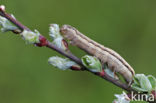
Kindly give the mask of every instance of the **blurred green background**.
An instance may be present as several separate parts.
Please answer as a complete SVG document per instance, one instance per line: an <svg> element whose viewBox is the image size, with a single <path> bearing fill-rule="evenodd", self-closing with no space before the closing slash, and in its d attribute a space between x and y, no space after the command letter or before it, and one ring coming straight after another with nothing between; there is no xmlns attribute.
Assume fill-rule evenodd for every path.
<svg viewBox="0 0 156 103"><path fill-rule="evenodd" d="M155 68L156 66L155 60L156 60L156 21L156 0L84 0L1 0L0 4L5 4L7 12L14 14L16 18L31 29L38 29L42 34L48 38L48 29L50 23L69 24L79 29L83 33L102 44L113 49L123 56L127 60L137 73L151 74L155 76L156 72ZM40 48L30 45L26 45L24 41L18 36L10 32L4 34L0 33L0 103L110 103L113 101L115 92L121 94L122 90L115 86L87 72L62 71L55 68L48 64L47 61L50 56L58 55L58 53L46 48ZM78 52L76 48L71 49L78 56L85 54L82 52Z"/></svg>

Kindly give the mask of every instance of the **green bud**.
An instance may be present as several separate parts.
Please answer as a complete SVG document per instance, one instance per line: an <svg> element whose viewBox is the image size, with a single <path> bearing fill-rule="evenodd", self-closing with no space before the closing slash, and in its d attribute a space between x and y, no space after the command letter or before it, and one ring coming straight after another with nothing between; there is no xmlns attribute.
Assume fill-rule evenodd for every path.
<svg viewBox="0 0 156 103"><path fill-rule="evenodd" d="M51 24L49 30L50 31L49 34L53 41L54 40L58 38L62 38L62 37L60 33L60 29L58 24Z"/></svg>
<svg viewBox="0 0 156 103"><path fill-rule="evenodd" d="M139 80L135 77L132 79L134 80L134 84L139 85L140 87L140 83Z"/></svg>
<svg viewBox="0 0 156 103"><path fill-rule="evenodd" d="M67 42L63 41L63 38L59 37L61 38L58 38L54 39L52 43L59 48L63 50L67 50L68 46L67 48L65 43Z"/></svg>
<svg viewBox="0 0 156 103"><path fill-rule="evenodd" d="M155 90L156 90L156 78L154 76L150 75L147 76L152 86L152 89Z"/></svg>
<svg viewBox="0 0 156 103"><path fill-rule="evenodd" d="M150 82L147 77L143 74L140 74L140 75L139 79L141 88L148 90L146 91L151 91L152 90L152 86Z"/></svg>
<svg viewBox="0 0 156 103"><path fill-rule="evenodd" d="M102 70L102 66L99 60L95 57L87 55L86 55L82 57L81 60L84 66L93 72L101 72Z"/></svg>
<svg viewBox="0 0 156 103"><path fill-rule="evenodd" d="M39 36L40 34L36 29L35 32L24 30L21 34L23 38L26 42L26 43L30 44L39 43L40 41L39 40Z"/></svg>
<svg viewBox="0 0 156 103"><path fill-rule="evenodd" d="M53 41L52 43L57 46L57 47L63 49L64 50L68 49L67 48L65 43L64 45L63 38L60 33L60 29L58 24L52 24L51 23L50 27L49 31L50 30L49 34Z"/></svg>
<svg viewBox="0 0 156 103"><path fill-rule="evenodd" d="M147 90L140 87L141 86L133 83L131 86L134 90L141 92L147 92Z"/></svg>
<svg viewBox="0 0 156 103"><path fill-rule="evenodd" d="M143 74L136 74L134 77L134 83L132 84L132 88L136 90L142 92L146 92L144 91L148 92L151 92L152 90L152 85L150 81L147 76L146 76Z"/></svg>
<svg viewBox="0 0 156 103"><path fill-rule="evenodd" d="M0 25L2 26L1 31L4 32L10 31L18 29L17 27L12 24L9 20L1 16L0 17ZM13 15L11 16L14 18L15 18Z"/></svg>
<svg viewBox="0 0 156 103"><path fill-rule="evenodd" d="M76 63L72 61L67 58L66 59L56 56L52 57L50 57L48 61L49 63L49 64L53 65L53 66L58 68L59 69L64 70L68 69L72 66L77 65Z"/></svg>

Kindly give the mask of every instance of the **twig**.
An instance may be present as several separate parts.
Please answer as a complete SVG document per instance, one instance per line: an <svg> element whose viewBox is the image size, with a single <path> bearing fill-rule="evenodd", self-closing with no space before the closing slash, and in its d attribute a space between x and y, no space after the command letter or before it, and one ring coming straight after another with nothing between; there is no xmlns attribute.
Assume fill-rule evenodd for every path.
<svg viewBox="0 0 156 103"><path fill-rule="evenodd" d="M57 52L63 55L64 56L65 56L78 64L81 65L83 71L84 70L85 70L102 78L108 81L121 88L129 92L129 93L132 92L136 92L135 90L130 87L126 84L122 83L122 82L111 77L105 73L106 74L96 73L95 73L84 67L80 59L71 53L69 51L68 53L65 51L57 47L45 38L44 36L40 35L40 43L34 45L36 45L40 47L44 46L56 51ZM7 19L15 25L20 29L20 32L16 32L18 35L18 33L20 33L24 30L31 31L31 30L22 24L14 18L11 15L6 13L5 10L4 11L1 7L0 9L0 14L1 16L6 18ZM15 31L13 31L14 33L15 33Z"/></svg>
<svg viewBox="0 0 156 103"><path fill-rule="evenodd" d="M136 90L134 90L127 85L121 82L120 81L113 78L107 75L108 74L100 75L99 73L95 73L84 67L80 59L75 56L71 53L67 53L64 51L58 48L54 45L52 43L48 42L47 47L48 47L56 51L65 56L74 61L78 64L82 66L83 68L83 69L87 70L87 71L92 73L103 78L104 79L108 81L121 88L129 92L134 91Z"/></svg>
<svg viewBox="0 0 156 103"><path fill-rule="evenodd" d="M46 39L46 43L47 44L43 45L51 49L52 49L61 54L72 60L83 67L84 69L98 76L101 76L97 73L94 73L89 70L83 66L82 62L81 61L81 60L71 53L68 53L61 49L57 47L49 41L47 40ZM19 28L21 31L26 30L30 31L30 29L25 26L11 16L9 15L11 14L7 14L4 10L0 9L0 15L6 18L7 19ZM103 78L119 87L129 92L131 91L135 91L129 87L127 86L129 85L124 84L119 81L112 78L106 74L102 76L101 77ZM40 37L44 38L43 36Z"/></svg>

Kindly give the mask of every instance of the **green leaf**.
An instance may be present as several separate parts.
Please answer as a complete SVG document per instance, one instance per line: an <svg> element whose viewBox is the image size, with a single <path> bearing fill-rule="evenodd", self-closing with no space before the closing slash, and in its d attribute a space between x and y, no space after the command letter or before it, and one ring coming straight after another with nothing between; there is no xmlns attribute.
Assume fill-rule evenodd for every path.
<svg viewBox="0 0 156 103"><path fill-rule="evenodd" d="M63 41L63 38L60 33L60 29L58 24L51 24L49 28L49 35L53 41L52 42L54 45L61 49L66 50L67 48Z"/></svg>
<svg viewBox="0 0 156 103"><path fill-rule="evenodd" d="M150 92L152 90L152 86L150 82L146 76L143 76L140 80L140 84L141 88L148 90Z"/></svg>
<svg viewBox="0 0 156 103"><path fill-rule="evenodd" d="M138 89L139 86L139 90L140 88L149 92L151 92L152 91L152 86L147 76L145 76L144 74L137 74L134 76L134 83L133 83L134 88L137 88ZM137 86L137 87L136 87Z"/></svg>
<svg viewBox="0 0 156 103"><path fill-rule="evenodd" d="M72 61L67 58L64 58L66 59L56 56L52 56L54 57L50 57L48 61L49 63L49 64L53 65L53 66L58 68L59 69L64 70L68 69L72 66L75 65L73 66L78 65L76 63Z"/></svg>
<svg viewBox="0 0 156 103"><path fill-rule="evenodd" d="M148 79L150 82L152 86L152 89L155 90L156 86L156 78L154 76L150 75L146 76L148 77Z"/></svg>
<svg viewBox="0 0 156 103"><path fill-rule="evenodd" d="M0 25L2 26L1 31L4 32L10 31L18 29L15 25L14 25L7 19L1 16L0 17ZM14 16L12 14L11 16L14 18Z"/></svg>
<svg viewBox="0 0 156 103"><path fill-rule="evenodd" d="M148 90L141 88L139 85L133 84L130 86L135 90L139 92L148 92Z"/></svg>
<svg viewBox="0 0 156 103"><path fill-rule="evenodd" d="M49 36L50 36L52 40L54 40L58 38L63 38L60 33L60 29L58 24L51 24L49 28Z"/></svg>
<svg viewBox="0 0 156 103"><path fill-rule="evenodd" d="M133 79L135 84L140 85L139 81L135 76Z"/></svg>
<svg viewBox="0 0 156 103"><path fill-rule="evenodd" d="M100 61L95 57L87 55L86 55L81 58L81 59L84 66L93 72L101 72L102 70L102 66Z"/></svg>
<svg viewBox="0 0 156 103"><path fill-rule="evenodd" d="M39 40L39 36L40 34L36 29L35 32L24 30L21 34L24 40L25 40L27 44L32 44L41 42Z"/></svg>

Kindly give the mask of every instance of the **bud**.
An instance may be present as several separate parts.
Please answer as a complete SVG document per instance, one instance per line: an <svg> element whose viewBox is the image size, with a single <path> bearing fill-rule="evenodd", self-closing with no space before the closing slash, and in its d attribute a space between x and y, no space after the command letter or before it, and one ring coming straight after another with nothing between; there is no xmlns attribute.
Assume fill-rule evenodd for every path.
<svg viewBox="0 0 156 103"><path fill-rule="evenodd" d="M11 31L19 29L18 28L12 24L9 20L1 16L0 17L0 25L2 26L1 31L4 32ZM12 17L14 17L13 14Z"/></svg>
<svg viewBox="0 0 156 103"><path fill-rule="evenodd" d="M39 43L40 42L39 39L40 34L36 29L35 32L24 30L21 34L23 38L26 42L26 43L30 44Z"/></svg>
<svg viewBox="0 0 156 103"><path fill-rule="evenodd" d="M39 43L34 43L37 45L35 46L41 47L46 46L48 42L47 41L47 40L44 36L40 35L39 38Z"/></svg>
<svg viewBox="0 0 156 103"><path fill-rule="evenodd" d="M52 40L62 37L60 34L60 29L58 24L51 24L49 30L50 31L49 34L52 39Z"/></svg>
<svg viewBox="0 0 156 103"><path fill-rule="evenodd" d="M150 82L152 86L152 90L156 90L156 78L154 76L150 75L146 76L148 77L148 79Z"/></svg>
<svg viewBox="0 0 156 103"><path fill-rule="evenodd" d="M149 92L149 94L152 90L154 85L155 87L155 83L153 86L154 81L155 82L154 78L150 76L146 76L143 74L136 74L134 77L134 83L132 84L132 88L140 92Z"/></svg>
<svg viewBox="0 0 156 103"><path fill-rule="evenodd" d="M60 33L60 29L58 24L51 24L49 30L50 30L49 34L53 41L52 43L57 46L57 47L62 49L65 50L68 48L66 41L64 40Z"/></svg>
<svg viewBox="0 0 156 103"><path fill-rule="evenodd" d="M84 66L93 72L101 72L102 70L102 66L99 60L95 57L87 55L86 55L82 57L81 60Z"/></svg>
<svg viewBox="0 0 156 103"><path fill-rule="evenodd" d="M137 79L141 82L140 83L141 88L148 90L146 91L151 91L152 90L152 86L150 82L147 77L143 74L139 74L135 76L139 78Z"/></svg>
<svg viewBox="0 0 156 103"><path fill-rule="evenodd" d="M65 50L67 49L66 42L62 39L64 38L59 37L61 38L58 38L54 39L52 43L58 47L59 48Z"/></svg>
<svg viewBox="0 0 156 103"><path fill-rule="evenodd" d="M5 6L4 5L0 5L0 10L5 11Z"/></svg>
<svg viewBox="0 0 156 103"><path fill-rule="evenodd" d="M69 68L72 70L77 71L84 70L80 67L82 66L76 65L74 65Z"/></svg>
<svg viewBox="0 0 156 103"><path fill-rule="evenodd" d="M117 99L112 102L115 103L130 103L130 99L124 91L123 94L118 95L120 94L115 94L115 96Z"/></svg>
<svg viewBox="0 0 156 103"><path fill-rule="evenodd" d="M59 68L57 69L65 70L71 68L73 66L78 65L76 63L72 61L67 58L64 58L66 59L56 56L52 57L50 57L48 61L50 63L48 64L54 65L52 66Z"/></svg>
<svg viewBox="0 0 156 103"><path fill-rule="evenodd" d="M130 86L133 88L133 89L139 92L147 92L147 90L143 88L139 87L141 86L134 83Z"/></svg>

